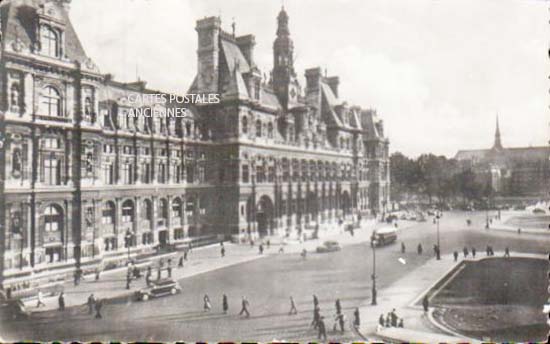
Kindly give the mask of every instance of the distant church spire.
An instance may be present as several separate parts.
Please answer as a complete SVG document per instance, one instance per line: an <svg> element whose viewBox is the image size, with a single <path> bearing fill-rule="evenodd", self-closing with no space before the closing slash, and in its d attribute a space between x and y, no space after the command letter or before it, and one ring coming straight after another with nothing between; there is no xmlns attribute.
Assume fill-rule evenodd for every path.
<svg viewBox="0 0 550 344"><path fill-rule="evenodd" d="M499 120L498 115L497 113L496 120L496 127L494 141L493 149L496 149L500 150L504 148L503 147L501 141L501 136L499 126Z"/></svg>

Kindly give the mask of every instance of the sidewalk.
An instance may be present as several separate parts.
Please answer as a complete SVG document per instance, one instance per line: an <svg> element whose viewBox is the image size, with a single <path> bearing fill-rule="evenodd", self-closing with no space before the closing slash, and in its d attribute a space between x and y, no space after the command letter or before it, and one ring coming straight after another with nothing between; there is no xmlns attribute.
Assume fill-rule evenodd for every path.
<svg viewBox="0 0 550 344"><path fill-rule="evenodd" d="M359 333L370 341L375 340L398 342L427 342L431 343L448 342L472 342L470 338L461 338L448 335L432 324L419 303L427 292L439 283L442 278L452 272L460 262L454 262L452 255L443 255L439 261L433 258L420 267L405 276L383 290L379 290L377 299L378 305L370 305L371 300L366 300L360 309L361 314L371 314L369 321L362 322ZM383 328L377 332L379 314L384 314L384 317L395 308L398 316L404 319L405 328Z"/></svg>

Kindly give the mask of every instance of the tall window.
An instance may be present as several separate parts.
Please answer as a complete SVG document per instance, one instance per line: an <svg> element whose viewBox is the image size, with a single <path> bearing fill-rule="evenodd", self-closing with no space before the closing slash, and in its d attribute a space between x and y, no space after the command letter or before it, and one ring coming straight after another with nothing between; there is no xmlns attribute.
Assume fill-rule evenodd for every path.
<svg viewBox="0 0 550 344"><path fill-rule="evenodd" d="M45 157L44 162L44 181L46 185L60 185L61 179L61 161L54 153L50 153L49 155Z"/></svg>
<svg viewBox="0 0 550 344"><path fill-rule="evenodd" d="M165 183L166 181L166 165L163 163L159 163L158 168L158 183Z"/></svg>
<svg viewBox="0 0 550 344"><path fill-rule="evenodd" d="M172 202L172 217L180 217L182 213L182 206L183 206L182 202L180 198L175 198Z"/></svg>
<svg viewBox="0 0 550 344"><path fill-rule="evenodd" d="M271 138L269 139L273 138L273 124L270 122L268 125L268 138Z"/></svg>
<svg viewBox="0 0 550 344"><path fill-rule="evenodd" d="M10 94L10 104L12 111L17 111L19 110L20 98L20 91L19 84L16 82L12 84Z"/></svg>
<svg viewBox="0 0 550 344"><path fill-rule="evenodd" d="M249 181L249 166L247 165L243 165L242 168L242 182L244 183L248 183Z"/></svg>
<svg viewBox="0 0 550 344"><path fill-rule="evenodd" d="M41 51L46 55L53 57L60 57L59 40L58 34L50 27L45 25L41 27Z"/></svg>
<svg viewBox="0 0 550 344"><path fill-rule="evenodd" d="M115 220L115 204L111 201L109 201L104 204L102 211L102 224L114 224Z"/></svg>
<svg viewBox="0 0 550 344"><path fill-rule="evenodd" d="M243 116L242 123L242 132L246 134L248 131L248 120L246 116L244 118Z"/></svg>
<svg viewBox="0 0 550 344"><path fill-rule="evenodd" d="M115 175L114 170L114 164L112 163L108 163L103 166L104 175L104 180L105 184L114 184Z"/></svg>
<svg viewBox="0 0 550 344"><path fill-rule="evenodd" d="M126 200L122 205L122 222L126 223L131 222L133 222L134 212L134 205L132 201L130 200Z"/></svg>
<svg viewBox="0 0 550 344"><path fill-rule="evenodd" d="M54 88L50 86L45 87L40 96L40 106L41 114L43 115L55 117L62 117L61 108L61 97L58 91Z"/></svg>
<svg viewBox="0 0 550 344"><path fill-rule="evenodd" d="M44 215L45 231L49 232L53 232L58 231L62 229L62 212L57 205L49 205L45 210Z"/></svg>
<svg viewBox="0 0 550 344"><path fill-rule="evenodd" d="M262 135L262 124L260 120L257 120L256 123L256 135L257 137L261 137Z"/></svg>

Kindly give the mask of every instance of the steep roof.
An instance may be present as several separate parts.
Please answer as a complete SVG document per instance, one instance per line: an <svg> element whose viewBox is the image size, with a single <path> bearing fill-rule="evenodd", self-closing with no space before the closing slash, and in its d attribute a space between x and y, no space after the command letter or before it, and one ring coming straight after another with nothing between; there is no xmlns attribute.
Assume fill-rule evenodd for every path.
<svg viewBox="0 0 550 344"><path fill-rule="evenodd" d="M4 44L10 44L18 39L27 49L37 40L36 33L34 26L40 13L49 17L53 20L64 24L64 55L70 60L76 60L80 62L85 62L88 58L69 18L67 11L61 3L57 1L33 0L11 0L0 5L0 11ZM46 5L51 11L44 11Z"/></svg>

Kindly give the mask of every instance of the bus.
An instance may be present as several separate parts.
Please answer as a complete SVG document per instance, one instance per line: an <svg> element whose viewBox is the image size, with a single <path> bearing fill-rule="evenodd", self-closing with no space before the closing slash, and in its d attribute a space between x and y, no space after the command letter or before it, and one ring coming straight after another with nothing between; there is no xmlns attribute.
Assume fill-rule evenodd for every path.
<svg viewBox="0 0 550 344"><path fill-rule="evenodd" d="M380 228L375 230L373 234L374 238L375 241L376 239L376 246L383 246L388 245L396 241L397 239L397 232L395 228L393 227L383 227L385 228Z"/></svg>

